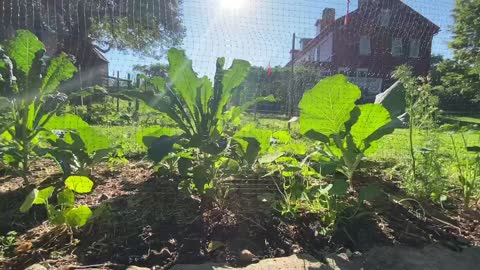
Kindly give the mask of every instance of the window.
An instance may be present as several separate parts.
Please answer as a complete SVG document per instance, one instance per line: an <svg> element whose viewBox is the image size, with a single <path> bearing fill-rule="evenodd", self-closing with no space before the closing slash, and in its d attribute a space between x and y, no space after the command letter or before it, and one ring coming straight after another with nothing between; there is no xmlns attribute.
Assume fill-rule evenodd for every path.
<svg viewBox="0 0 480 270"><path fill-rule="evenodd" d="M382 9L380 15L380 25L383 27L388 27L390 25L391 15L391 10L387 9Z"/></svg>
<svg viewBox="0 0 480 270"><path fill-rule="evenodd" d="M409 57L414 58L418 58L420 53L420 41L417 39L412 39L411 41L410 39L409 53Z"/></svg>
<svg viewBox="0 0 480 270"><path fill-rule="evenodd" d="M396 57L404 55L403 54L403 42L401 38L393 38L392 41L392 51L391 49L392 56Z"/></svg>
<svg viewBox="0 0 480 270"><path fill-rule="evenodd" d="M370 38L367 36L361 36L360 38L359 51L360 55L370 55L371 53L371 49Z"/></svg>
<svg viewBox="0 0 480 270"><path fill-rule="evenodd" d="M338 73L341 74L348 75L349 69L346 67L341 67L339 68L338 69Z"/></svg>
<svg viewBox="0 0 480 270"><path fill-rule="evenodd" d="M368 77L368 68L357 68L356 71L356 75L357 77L366 78Z"/></svg>

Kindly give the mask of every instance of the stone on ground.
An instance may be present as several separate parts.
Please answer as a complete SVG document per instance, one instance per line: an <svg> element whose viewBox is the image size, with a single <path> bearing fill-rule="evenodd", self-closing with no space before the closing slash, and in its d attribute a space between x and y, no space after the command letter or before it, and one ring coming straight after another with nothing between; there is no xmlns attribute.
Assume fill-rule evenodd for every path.
<svg viewBox="0 0 480 270"><path fill-rule="evenodd" d="M256 270L293 270L297 269L320 270L358 270L362 269L369 270L381 270L385 269L394 270L463 270L480 269L480 247L467 248L462 252L456 252L439 245L431 245L421 249L400 246L388 247L378 247L371 250L360 256L351 256L351 258L346 254L333 254L326 256L326 264L320 262L312 256L307 254L299 254L287 257L262 260L258 263L235 269ZM233 268L223 264L213 263L208 263L199 265L176 265L171 269L175 270L224 270Z"/></svg>

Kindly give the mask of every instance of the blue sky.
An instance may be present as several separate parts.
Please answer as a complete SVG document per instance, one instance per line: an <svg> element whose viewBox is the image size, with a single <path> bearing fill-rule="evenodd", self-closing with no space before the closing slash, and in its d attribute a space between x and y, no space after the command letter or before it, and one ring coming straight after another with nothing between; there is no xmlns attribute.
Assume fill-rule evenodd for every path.
<svg viewBox="0 0 480 270"><path fill-rule="evenodd" d="M216 58L224 56L229 60L236 58L244 59L257 66L283 65L288 62L291 43L292 33L296 33L298 37L313 37L315 33L314 23L321 15L324 8L329 7L335 8L337 18L346 14L346 0L191 0L184 0L183 8L184 22L187 32L182 47L193 61L195 70L202 75L212 75ZM404 2L441 27L441 32L434 38L433 53L451 56L451 52L448 48L448 43L452 37L450 31L453 22L451 11L454 7L454 0L404 0ZM110 71L120 71L121 76L125 77L127 72L131 72L131 67L136 64L149 64L157 61L151 59L143 58L124 52L111 51L107 56L110 61ZM350 9L357 9L357 0L351 0ZM241 7L233 8L238 2L242 2Z"/></svg>

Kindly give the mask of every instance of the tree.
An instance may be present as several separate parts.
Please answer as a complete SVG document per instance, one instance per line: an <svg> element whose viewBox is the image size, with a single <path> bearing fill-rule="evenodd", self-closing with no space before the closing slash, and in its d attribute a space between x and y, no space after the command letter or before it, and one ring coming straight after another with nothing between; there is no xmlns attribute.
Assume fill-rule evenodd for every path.
<svg viewBox="0 0 480 270"><path fill-rule="evenodd" d="M475 73L476 75L480 75L480 22L479 18L480 10L480 0L456 0L456 7L454 11L454 15L455 23L453 28L454 38L450 45L454 50L455 58L463 64L467 64L471 68L470 73Z"/></svg>
<svg viewBox="0 0 480 270"><path fill-rule="evenodd" d="M450 46L453 50L454 54L454 59L446 59L433 66L432 75L432 84L436 92L440 99L440 107L445 110L455 110L478 109L480 102L480 20L478 20L478 14L480 14L480 0L457 0L454 15L455 23L453 29L454 36Z"/></svg>
<svg viewBox="0 0 480 270"><path fill-rule="evenodd" d="M138 72L144 74L149 77L160 77L164 78L167 77L169 67L168 64L156 63L149 65L135 65L133 66L133 70Z"/></svg>
<svg viewBox="0 0 480 270"><path fill-rule="evenodd" d="M28 29L34 33L42 39L54 37L59 51L64 51L77 56L82 47L88 45L97 47L101 52L106 52L113 48L121 50L129 50L151 56L158 56L162 49L180 44L185 34L185 29L182 23L180 6L183 1L161 0L145 0L139 1L117 0L107 0L103 1L93 0L3 0L0 4L0 39L9 38L16 29Z"/></svg>

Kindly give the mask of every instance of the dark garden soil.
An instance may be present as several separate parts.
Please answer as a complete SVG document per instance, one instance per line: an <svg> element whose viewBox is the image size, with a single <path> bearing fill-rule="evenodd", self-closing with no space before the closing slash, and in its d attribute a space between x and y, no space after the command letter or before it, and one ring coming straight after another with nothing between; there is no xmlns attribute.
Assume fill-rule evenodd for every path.
<svg viewBox="0 0 480 270"><path fill-rule="evenodd" d="M480 212L478 208L467 212L448 210L428 202L409 200L393 180L386 180L380 171L371 170L360 173L356 178L360 185L375 183L382 189L383 195L360 210L361 217L346 219L340 223L337 233L330 239L317 234L321 221L319 216L306 216L297 220L288 220L277 215L272 209L271 203L276 193L276 187L272 179L250 180L228 179L229 192L219 208L201 204L199 198L185 196L177 189L179 180L175 177L160 177L153 175L148 163L132 162L120 169L110 169L105 166L98 166L93 176L96 186L91 194L77 196L77 203L88 205L95 209L95 215L89 224L77 231L46 225L46 213L42 207L35 207L27 214L21 214L18 210L27 192L21 189L21 180L0 178L0 235L13 230L18 232L20 236L15 248L6 254L8 259L0 261L0 269L21 269L40 261L61 269L78 269L82 266L110 269L124 269L129 265L145 266L157 269L167 269L176 263L227 262L234 266L242 264L238 254L246 248L260 259L285 256L305 251L321 259L324 253L345 249L364 252L376 246L400 244L419 247L435 242L457 251L471 245L480 246ZM41 186L55 185L62 186L60 176L51 163L38 163L33 170L36 179L43 179Z"/></svg>

